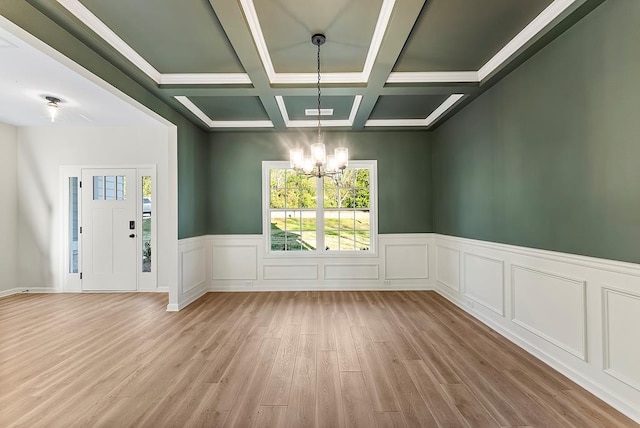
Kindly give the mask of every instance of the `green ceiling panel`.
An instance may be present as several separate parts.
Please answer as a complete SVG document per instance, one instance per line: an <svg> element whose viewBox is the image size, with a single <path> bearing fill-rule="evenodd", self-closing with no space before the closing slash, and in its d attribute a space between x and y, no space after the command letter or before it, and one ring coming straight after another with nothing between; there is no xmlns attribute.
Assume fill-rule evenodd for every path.
<svg viewBox="0 0 640 428"><path fill-rule="evenodd" d="M138 53L161 73L222 73L245 72L209 3L201 0L178 1L172 0L139 0L118 2L117 8L111 1L97 0L80 0L86 7Z"/></svg>
<svg viewBox="0 0 640 428"><path fill-rule="evenodd" d="M213 120L228 121L268 120L269 118L259 98L257 97L233 96L194 96L189 98L192 102Z"/></svg>
<svg viewBox="0 0 640 428"><path fill-rule="evenodd" d="M318 116L305 116L305 109L317 109L317 97L313 96L291 96L289 97L283 97L289 118L292 120L315 120ZM334 109L333 116L322 116L326 120L344 120L348 119L353 105L354 100L354 96L322 96L321 105L321 109Z"/></svg>
<svg viewBox="0 0 640 428"><path fill-rule="evenodd" d="M393 71L406 72L449 71L474 71L479 69L553 1L551 0L486 0L480 1L458 0L431 0L427 1L395 66Z"/></svg>
<svg viewBox="0 0 640 428"><path fill-rule="evenodd" d="M423 119L428 116L449 97L446 95L411 95L407 96L380 96L370 116L370 119Z"/></svg>
<svg viewBox="0 0 640 428"><path fill-rule="evenodd" d="M322 2L254 0L257 14L275 71L284 73L311 72L316 71L316 47L310 42L313 33L324 33L328 41L321 47L322 72L355 72L362 71L383 0L326 0Z"/></svg>

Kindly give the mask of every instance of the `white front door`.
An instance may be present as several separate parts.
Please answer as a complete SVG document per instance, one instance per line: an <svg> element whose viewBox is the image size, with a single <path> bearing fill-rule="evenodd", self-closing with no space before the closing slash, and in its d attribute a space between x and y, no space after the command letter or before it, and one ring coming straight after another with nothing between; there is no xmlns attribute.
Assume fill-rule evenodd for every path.
<svg viewBox="0 0 640 428"><path fill-rule="evenodd" d="M136 169L82 169L82 289L88 291L132 291L137 289L137 241L138 229L136 211L138 198L136 182Z"/></svg>

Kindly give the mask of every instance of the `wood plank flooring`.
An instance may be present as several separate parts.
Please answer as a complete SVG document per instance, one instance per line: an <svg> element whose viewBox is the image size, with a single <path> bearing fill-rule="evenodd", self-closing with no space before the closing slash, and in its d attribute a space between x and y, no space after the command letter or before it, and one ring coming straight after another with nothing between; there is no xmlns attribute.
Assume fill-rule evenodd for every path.
<svg viewBox="0 0 640 428"><path fill-rule="evenodd" d="M154 294L73 294L19 295L0 299L0 427L486 427L631 427L637 424L491 330L433 292L272 292L268 293L210 293L179 313L165 313L166 296Z"/></svg>

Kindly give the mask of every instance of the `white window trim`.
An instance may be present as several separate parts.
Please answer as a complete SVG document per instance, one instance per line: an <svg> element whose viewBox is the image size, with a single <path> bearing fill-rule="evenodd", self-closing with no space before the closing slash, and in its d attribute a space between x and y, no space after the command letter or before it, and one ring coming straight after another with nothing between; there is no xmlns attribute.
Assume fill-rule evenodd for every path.
<svg viewBox="0 0 640 428"><path fill-rule="evenodd" d="M268 215L270 207L270 169L290 169L290 161L262 161L262 205L264 258L313 258L317 257L330 258L340 257L355 258L378 257L378 223L377 160L349 160L349 168L370 168L370 204L369 208L370 214L370 251L326 251L323 247L313 251L272 251L270 239L270 219ZM324 210L319 210L319 214L316 219L318 225L323 225ZM318 234L324 233L324 228L317 230Z"/></svg>

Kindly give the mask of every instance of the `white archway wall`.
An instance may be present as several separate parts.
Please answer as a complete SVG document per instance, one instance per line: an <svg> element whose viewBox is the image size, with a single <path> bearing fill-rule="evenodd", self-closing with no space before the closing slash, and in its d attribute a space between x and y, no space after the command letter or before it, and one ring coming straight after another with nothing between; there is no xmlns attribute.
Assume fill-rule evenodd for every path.
<svg viewBox="0 0 640 428"><path fill-rule="evenodd" d="M170 285L171 267L175 262L171 243L177 239L172 227L161 227L175 222L174 215L176 201L171 199L169 176L171 130L164 125L152 126L124 127L46 127L17 128L17 198L18 202L17 241L17 287L40 290L62 291L59 270L62 253L62 233L60 216L62 212L59 181L59 167L63 165L157 165L157 181L155 189L158 227L158 289L168 290Z"/></svg>
<svg viewBox="0 0 640 428"><path fill-rule="evenodd" d="M0 123L0 238L0 297L17 286L17 254L16 256L18 238L17 229L18 218L17 197L17 128L12 126Z"/></svg>

